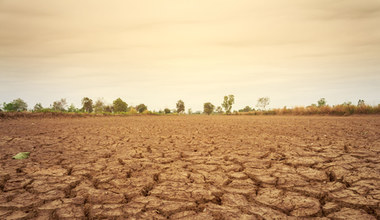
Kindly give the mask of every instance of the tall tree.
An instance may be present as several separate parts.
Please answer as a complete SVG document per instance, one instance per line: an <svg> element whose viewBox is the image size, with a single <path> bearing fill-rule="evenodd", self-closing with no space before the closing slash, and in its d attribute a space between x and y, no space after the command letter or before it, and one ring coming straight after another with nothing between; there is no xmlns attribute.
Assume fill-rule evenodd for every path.
<svg viewBox="0 0 380 220"><path fill-rule="evenodd" d="M114 112L126 112L128 107L128 104L125 102L120 98L119 98L113 101L113 108Z"/></svg>
<svg viewBox="0 0 380 220"><path fill-rule="evenodd" d="M229 96L224 96L224 100L222 104L222 106L225 110L227 114L230 114L231 112L232 106L235 102L234 95L227 95Z"/></svg>
<svg viewBox="0 0 380 220"><path fill-rule="evenodd" d="M93 100L87 97L84 97L82 100L82 110L85 112L91 113L93 110Z"/></svg>
<svg viewBox="0 0 380 220"><path fill-rule="evenodd" d="M176 103L177 113L183 113L185 110L185 106L183 101L181 100L180 100Z"/></svg>

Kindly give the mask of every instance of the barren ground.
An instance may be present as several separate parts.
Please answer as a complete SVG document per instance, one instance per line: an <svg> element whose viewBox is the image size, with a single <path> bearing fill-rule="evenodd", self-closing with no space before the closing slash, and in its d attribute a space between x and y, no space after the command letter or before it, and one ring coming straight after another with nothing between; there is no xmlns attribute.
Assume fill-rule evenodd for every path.
<svg viewBox="0 0 380 220"><path fill-rule="evenodd" d="M161 219L283 219L302 217L348 219L380 219L380 116L335 117L227 116L145 116L141 117L121 117L14 119L0 121L0 219L96 219L100 218ZM13 160L12 156L21 151L31 151L30 158L23 160Z"/></svg>

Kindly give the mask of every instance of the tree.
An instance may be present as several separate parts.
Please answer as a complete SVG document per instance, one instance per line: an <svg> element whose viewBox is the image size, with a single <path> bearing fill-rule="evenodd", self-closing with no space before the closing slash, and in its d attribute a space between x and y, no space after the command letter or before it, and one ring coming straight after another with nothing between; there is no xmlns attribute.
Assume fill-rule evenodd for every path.
<svg viewBox="0 0 380 220"><path fill-rule="evenodd" d="M13 102L7 103L5 102L4 101L3 106L4 111L9 111L7 112L11 111L15 111L14 108L13 104L11 103Z"/></svg>
<svg viewBox="0 0 380 220"><path fill-rule="evenodd" d="M81 100L82 106L82 110L85 112L91 113L93 110L93 100L87 97L85 97Z"/></svg>
<svg viewBox="0 0 380 220"><path fill-rule="evenodd" d="M71 112L78 112L79 110L73 105L75 104L71 104L68 108L68 110L66 111Z"/></svg>
<svg viewBox="0 0 380 220"><path fill-rule="evenodd" d="M176 104L177 112L179 113L183 113L185 110L185 106L183 101L181 100L179 100Z"/></svg>
<svg viewBox="0 0 380 220"><path fill-rule="evenodd" d="M106 107L103 100L102 99L98 99L95 103L94 105L94 109L95 113L105 112L103 111L105 111L105 107Z"/></svg>
<svg viewBox="0 0 380 220"><path fill-rule="evenodd" d="M232 105L233 105L235 101L234 96L235 95L227 95L229 96L224 96L224 100L222 104L222 106L225 110L227 114L230 114L231 112Z"/></svg>
<svg viewBox="0 0 380 220"><path fill-rule="evenodd" d="M260 107L258 108L262 107L265 111L266 106L269 105L270 100L269 97L263 97L259 98L257 102L256 107Z"/></svg>
<svg viewBox="0 0 380 220"><path fill-rule="evenodd" d="M134 107L130 107L128 111L128 113L133 114L137 114L137 111Z"/></svg>
<svg viewBox="0 0 380 220"><path fill-rule="evenodd" d="M212 114L215 108L215 107L212 103L208 102L206 103L204 103L204 113L208 114L208 115Z"/></svg>
<svg viewBox="0 0 380 220"><path fill-rule="evenodd" d="M120 98L117 99L113 101L113 106L114 112L126 112L128 108L128 104L125 102Z"/></svg>
<svg viewBox="0 0 380 220"><path fill-rule="evenodd" d="M6 111L25 111L27 110L27 106L28 106L24 100L23 102L23 100L19 98L14 100L10 103L5 103L4 101L3 105L3 109Z"/></svg>
<svg viewBox="0 0 380 220"><path fill-rule="evenodd" d="M66 111L67 104L66 99L62 98L61 100L55 101L53 103L52 109L55 111Z"/></svg>
<svg viewBox="0 0 380 220"><path fill-rule="evenodd" d="M215 111L219 114L223 114L224 113L222 107L220 106L218 106Z"/></svg>
<svg viewBox="0 0 380 220"><path fill-rule="evenodd" d="M193 113L191 108L190 107L188 110L188 115L194 114Z"/></svg>
<svg viewBox="0 0 380 220"><path fill-rule="evenodd" d="M365 101L360 99L359 98L357 106L360 107L361 106L365 106Z"/></svg>
<svg viewBox="0 0 380 220"><path fill-rule="evenodd" d="M144 104L140 104L136 106L136 110L140 113L143 113L146 109L147 111L147 106Z"/></svg>
<svg viewBox="0 0 380 220"><path fill-rule="evenodd" d="M36 103L33 109L33 111L37 111L36 112L44 110L43 109L43 107L41 103Z"/></svg>
<svg viewBox="0 0 380 220"><path fill-rule="evenodd" d="M326 101L325 98L321 98L317 103L318 103L318 107L321 107L326 105Z"/></svg>
<svg viewBox="0 0 380 220"><path fill-rule="evenodd" d="M104 108L104 112L107 112L112 113L113 111L113 106L111 105L106 105Z"/></svg>
<svg viewBox="0 0 380 220"><path fill-rule="evenodd" d="M247 106L244 108L239 110L239 112L249 112L253 110L251 107Z"/></svg>
<svg viewBox="0 0 380 220"><path fill-rule="evenodd" d="M165 108L164 111L165 114L170 114L171 112L172 111L168 108Z"/></svg>

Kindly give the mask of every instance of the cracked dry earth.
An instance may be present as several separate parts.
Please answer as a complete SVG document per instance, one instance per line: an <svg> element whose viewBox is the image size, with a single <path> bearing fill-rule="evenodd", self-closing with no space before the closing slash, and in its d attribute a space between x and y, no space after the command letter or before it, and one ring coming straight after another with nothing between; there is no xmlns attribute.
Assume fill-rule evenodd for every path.
<svg viewBox="0 0 380 220"><path fill-rule="evenodd" d="M144 116L138 117L45 118L33 119L16 119L0 121L0 191L0 219L222 219L290 219L305 218L328 219L380 219L380 116L347 117L217 116ZM31 151L30 158L23 160L11 160L12 156L21 151Z"/></svg>

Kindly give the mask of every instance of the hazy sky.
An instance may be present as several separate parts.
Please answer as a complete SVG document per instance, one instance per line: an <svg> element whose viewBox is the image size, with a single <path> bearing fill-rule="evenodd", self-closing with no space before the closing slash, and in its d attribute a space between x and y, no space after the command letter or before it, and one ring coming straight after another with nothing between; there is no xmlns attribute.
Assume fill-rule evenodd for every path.
<svg viewBox="0 0 380 220"><path fill-rule="evenodd" d="M356 103L360 98L373 105L380 103L380 0L292 0L240 1L210 0L145 0L137 1L115 0L110 1L102 0L0 0L0 102L9 102L19 97L25 100L31 109L38 101L46 107L62 97L79 107L81 98L87 96L93 99L103 98L109 103L119 97L133 105L144 103L151 109L175 108L175 102L181 99L185 102L186 109L201 110L204 102L210 101L215 105L220 105L224 95L234 94L236 101L233 109L238 109L247 105L254 106L259 97L268 96L271 100L270 107L305 105L316 103L319 98L325 97L329 105L350 101Z"/></svg>

